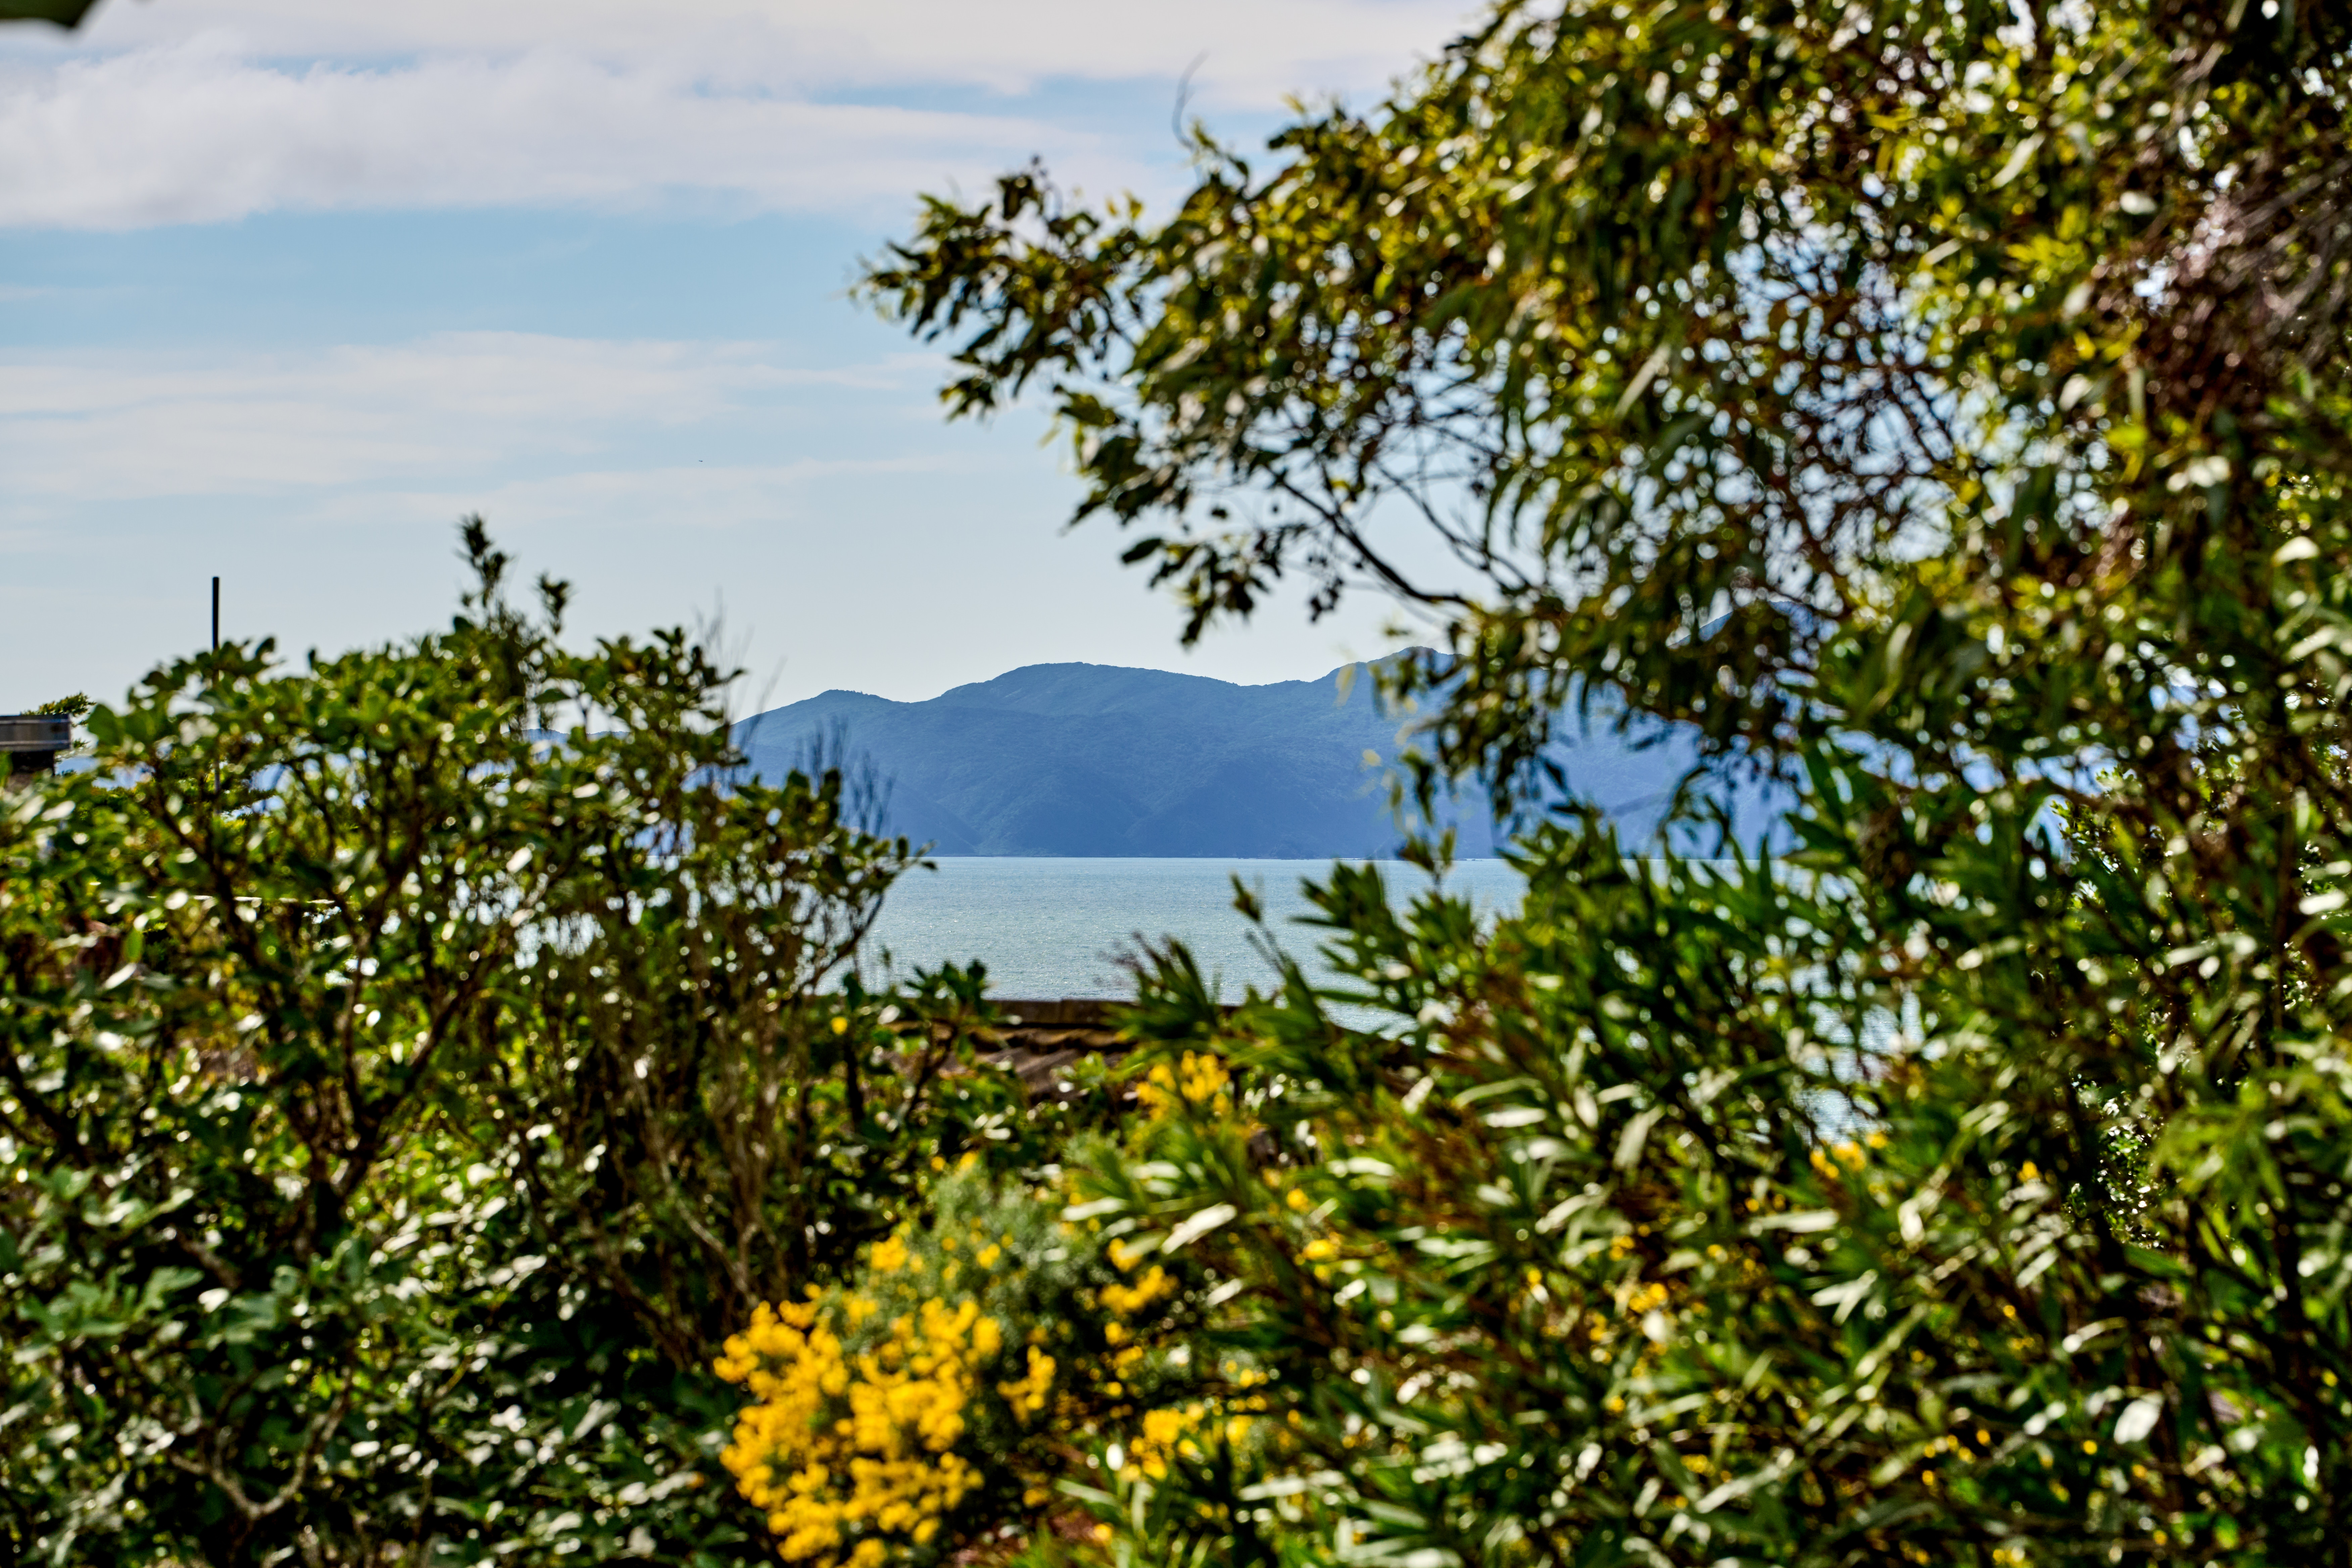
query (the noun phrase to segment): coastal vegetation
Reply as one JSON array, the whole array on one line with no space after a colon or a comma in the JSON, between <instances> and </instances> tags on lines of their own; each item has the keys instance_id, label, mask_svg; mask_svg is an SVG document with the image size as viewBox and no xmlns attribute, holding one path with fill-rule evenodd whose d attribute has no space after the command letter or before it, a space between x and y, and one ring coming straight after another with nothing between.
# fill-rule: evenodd
<instances>
[{"instance_id":1,"label":"coastal vegetation","mask_svg":"<svg viewBox=\"0 0 2352 1568\"><path fill-rule=\"evenodd\" d=\"M1372 110L1303 110L1260 164L1201 138L1197 184L1169 216L1075 204L1031 168L976 205L940 200L866 279L871 299L952 356L949 411L976 416L1030 395L1056 412L1093 517L1185 605L1187 637L1302 574L1321 607L1370 587L1436 618L1444 646L1392 672L1391 694L1423 701L1421 784L1473 775L1516 820L1526 907L1489 928L1440 893L1398 907L1370 875L1339 868L1316 892L1336 985L1303 970L1231 1016L1212 1007L1181 951L1150 965L1129 1027L1162 1072L1213 1058L1229 1077L1064 1160L1065 1214L1122 1269L1176 1282L1142 1360L1206 1380L1131 1416L1079 1412L1064 1489L1121 1563L2321 1563L2352 1552L2352 1254L2346 1253L2351 822L2345 722L2352 213L2344 16L2292 5L1504 5ZM1725 836L1713 864L1640 859L1543 766L1559 716L1586 708L1693 726L1709 750L1686 802L1760 775L1792 791L1786 855ZM1151 1436L1239 1391L1244 1374L1280 1442Z\"/></svg>"},{"instance_id":2,"label":"coastal vegetation","mask_svg":"<svg viewBox=\"0 0 2352 1568\"><path fill-rule=\"evenodd\" d=\"M1664 5L1503 6L1368 112L1303 107L1260 164L1201 138L1196 186L1168 217L1079 205L1032 168L977 205L940 200L865 279L868 297L952 355L951 413L1042 396L1063 420L1087 497L1199 631L1303 574L1318 609L1369 588L1431 617L1441 646L1384 670L1420 722L1399 805L1483 785L1528 889L1502 918L1341 865L1313 889L1319 967L1265 932L1279 983L1228 1008L1180 946L1140 955L1124 1058L1033 1092L993 1065L984 973L948 970L875 995L843 968L917 847L877 832L837 768L751 775L723 706L729 673L682 633L569 648L559 583L522 607L485 531L466 532L477 586L446 633L294 667L260 644L178 661L85 719L91 766L0 797L0 1560L37 1563L1338 1565L2321 1563L2352 1554L2352 437L2347 19L2295 5ZM1675 807L1704 858L1626 837L1548 765L1566 716L1685 727L1701 749ZM1789 802L1776 836L1740 836L1715 803L1754 786Z\"/></svg>"},{"instance_id":3,"label":"coastal vegetation","mask_svg":"<svg viewBox=\"0 0 2352 1568\"><path fill-rule=\"evenodd\" d=\"M88 719L89 768L0 797L0 1561L16 1563L341 1563L745 1560L767 1552L718 1460L732 1404L709 1359L761 1303L796 1297L900 1226L933 1168L974 1151L1014 1172L1036 1163L1053 1115L1024 1113L1016 1083L971 1068L983 977L950 971L879 998L836 975L912 850L861 830L837 770L763 784L740 775L721 700L730 674L680 633L565 649L562 585L542 581L535 610L510 602L507 562L476 523L466 539L478 584L446 633L289 668L266 643L178 660Z\"/></svg>"}]
</instances>

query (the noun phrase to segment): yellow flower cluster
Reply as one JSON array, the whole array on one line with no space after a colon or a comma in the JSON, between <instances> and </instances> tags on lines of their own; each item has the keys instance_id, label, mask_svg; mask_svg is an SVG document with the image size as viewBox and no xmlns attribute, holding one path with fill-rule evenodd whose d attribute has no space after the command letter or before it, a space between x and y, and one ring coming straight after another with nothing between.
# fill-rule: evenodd
<instances>
[{"instance_id":1,"label":"yellow flower cluster","mask_svg":"<svg viewBox=\"0 0 2352 1568\"><path fill-rule=\"evenodd\" d=\"M1156 1301L1177 1295L1180 1286L1160 1265L1154 1265L1132 1285L1115 1280L1102 1287L1095 1300L1108 1318L1104 1327L1105 1340L1114 1349L1108 1364L1113 1379L1100 1384L1102 1391L1117 1399L1129 1393L1123 1381L1148 1356L1145 1344L1131 1342L1135 1335L1123 1320L1141 1315ZM1114 1239L1107 1252L1117 1268L1131 1270L1141 1260L1143 1253Z\"/></svg>"},{"instance_id":2,"label":"yellow flower cluster","mask_svg":"<svg viewBox=\"0 0 2352 1568\"><path fill-rule=\"evenodd\" d=\"M1198 1459L1218 1438L1238 1447L1270 1404L1263 1394L1233 1393L1176 1405L1114 1412L1115 1424L1128 1427L1124 1440L1112 1446L1108 1455L1113 1477L1124 1484L1164 1480L1177 1458ZM1149 1356L1152 1330L1130 1327L1130 1321L1147 1321L1152 1306L1180 1295L1181 1284L1162 1265L1153 1264L1129 1280L1114 1280L1101 1287L1093 1299L1107 1318L1103 1334L1111 1350L1107 1368L1112 1377L1097 1384L1099 1392L1118 1401L1132 1394L1126 1381ZM1116 1239L1105 1249L1114 1266L1131 1274L1144 1262L1144 1250ZM1266 1381L1265 1374L1228 1363L1223 1375L1235 1390L1248 1390ZM1223 1089L1222 1073L1214 1078L1196 1077L1192 1084L1212 1096ZM1213 1065L1213 1058L1187 1058L1188 1068L1204 1060Z\"/></svg>"},{"instance_id":3,"label":"yellow flower cluster","mask_svg":"<svg viewBox=\"0 0 2352 1568\"><path fill-rule=\"evenodd\" d=\"M759 1309L747 1331L730 1338L715 1369L723 1379L747 1386L758 1402L743 1410L723 1458L744 1497L766 1513L782 1559L820 1568L880 1568L906 1547L926 1545L980 1479L977 1468L955 1453L980 1369L1002 1349L1001 1327L969 1300L953 1308L934 1300L892 1322L888 1332L871 1352L851 1356L814 1300ZM1041 1405L1054 1369L1032 1349L1029 1378L1018 1384ZM852 1297L844 1310L853 1324L874 1313L875 1304ZM875 1250L881 1264L887 1242Z\"/></svg>"},{"instance_id":4,"label":"yellow flower cluster","mask_svg":"<svg viewBox=\"0 0 2352 1568\"><path fill-rule=\"evenodd\" d=\"M1176 1294L1179 1286L1161 1267L1155 1265L1131 1286L1115 1282L1104 1286L1099 1293L1099 1300L1103 1309L1119 1317L1134 1317L1160 1299ZM1118 1254L1114 1250L1113 1258L1118 1261Z\"/></svg>"},{"instance_id":5,"label":"yellow flower cluster","mask_svg":"<svg viewBox=\"0 0 2352 1568\"><path fill-rule=\"evenodd\" d=\"M1187 1051L1174 1069L1164 1062L1154 1066L1138 1087L1138 1100L1149 1117L1158 1117L1186 1102L1205 1106L1217 1099L1228 1086L1231 1078L1222 1060L1213 1054L1198 1054Z\"/></svg>"},{"instance_id":6,"label":"yellow flower cluster","mask_svg":"<svg viewBox=\"0 0 2352 1568\"><path fill-rule=\"evenodd\" d=\"M1146 1412L1142 1416L1140 1432L1125 1450L1126 1464L1118 1472L1120 1479L1131 1482L1144 1476L1158 1481L1166 1478L1170 1458L1179 1454L1188 1458L1198 1458L1201 1451L1191 1436L1213 1415L1205 1403L1193 1402L1179 1409L1158 1409Z\"/></svg>"},{"instance_id":7,"label":"yellow flower cluster","mask_svg":"<svg viewBox=\"0 0 2352 1568\"><path fill-rule=\"evenodd\" d=\"M1319 1281L1328 1284L1333 1280L1339 1270L1342 1249L1336 1240L1328 1237L1318 1237L1306 1243L1297 1253L1298 1260L1310 1270Z\"/></svg>"},{"instance_id":8,"label":"yellow flower cluster","mask_svg":"<svg viewBox=\"0 0 2352 1568\"><path fill-rule=\"evenodd\" d=\"M1811 1165L1817 1173L1829 1180L1840 1182L1847 1172L1860 1172L1869 1163L1872 1151L1885 1148L1888 1141L1884 1133L1872 1131L1861 1142L1846 1141L1836 1143L1827 1153L1816 1148L1809 1156ZM2032 1179L2029 1173L2024 1179Z\"/></svg>"},{"instance_id":9,"label":"yellow flower cluster","mask_svg":"<svg viewBox=\"0 0 2352 1568\"><path fill-rule=\"evenodd\" d=\"M1056 1361L1034 1343L1027 1349L1028 1374L1022 1379L998 1384L998 1392L1004 1396L1014 1415L1024 1422L1045 1408L1056 1370Z\"/></svg>"}]
</instances>

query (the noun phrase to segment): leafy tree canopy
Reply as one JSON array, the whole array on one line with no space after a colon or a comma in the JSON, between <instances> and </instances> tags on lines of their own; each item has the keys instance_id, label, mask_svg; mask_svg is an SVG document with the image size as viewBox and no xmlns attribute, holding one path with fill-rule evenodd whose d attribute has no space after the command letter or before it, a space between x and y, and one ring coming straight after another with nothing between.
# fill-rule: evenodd
<instances>
[{"instance_id":1,"label":"leafy tree canopy","mask_svg":"<svg viewBox=\"0 0 2352 1568\"><path fill-rule=\"evenodd\" d=\"M1217 614L1247 615L1276 577L1303 574L1323 606L1368 582L1447 616L1461 678L1433 731L1444 762L1522 774L1560 701L1599 687L1731 742L1785 749L1829 728L1864 731L1933 778L1970 763L2133 755L2173 684L2244 667L2220 599L2266 605L2275 546L2337 496L2347 458L2346 20L2332 7L1960 5L1507 5L1370 113L1318 112L1275 137L1266 171L1202 139L1200 183L1167 221L1071 207L1035 169L1008 177L986 205L930 201L917 234L867 276L874 299L955 354L950 412L982 414L1034 387L1063 419L1087 492L1080 508L1140 529L1128 554L1181 589L1193 637ZM1449 581L1415 573L1400 535L1420 522L1467 568Z\"/></svg>"},{"instance_id":2,"label":"leafy tree canopy","mask_svg":"<svg viewBox=\"0 0 2352 1568\"><path fill-rule=\"evenodd\" d=\"M1121 1269L1162 1266L1177 1288L1150 1352L1200 1378L1184 1406L1073 1420L1070 1496L1136 1561L1562 1563L2342 1562L2352 1546L2352 1212L2347 617L2352 154L2342 119L2352 26L2330 6L1507 4L1369 112L1304 110L1259 166L1202 139L1198 184L1170 217L1075 206L1032 168L978 206L939 201L866 281L880 305L953 353L952 414L1042 395L1068 430L1087 499L1189 607L1188 636L1304 574L1320 608L1370 584L1438 616L1451 647L1417 673L1433 774L1482 773L1506 805L1555 802L1544 747L1564 707L1696 725L1724 767L1773 771L1793 790L1783 854L1702 864L1624 847L1570 803L1522 820L1525 909L1497 923L1442 895L1398 908L1370 873L1341 872L1318 891L1336 984L1293 965L1276 994L1221 1014L1181 951L1160 956L1132 1026L1174 1073L1216 1059L1216 1092L1170 1098L1118 1147L1073 1156L1067 1213ZM1282 1442L1190 1434L1155 1474L1126 1463L1187 1409L1231 1410L1241 1388L1272 1404ZM1413 530L1446 547L1451 575L1427 576Z\"/></svg>"}]
</instances>

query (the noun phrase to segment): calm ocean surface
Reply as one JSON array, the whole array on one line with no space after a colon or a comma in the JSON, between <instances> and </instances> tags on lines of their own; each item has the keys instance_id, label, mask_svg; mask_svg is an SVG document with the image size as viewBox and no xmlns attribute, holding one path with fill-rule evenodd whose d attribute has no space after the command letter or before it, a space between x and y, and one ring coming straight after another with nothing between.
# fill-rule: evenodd
<instances>
[{"instance_id":1,"label":"calm ocean surface","mask_svg":"<svg viewBox=\"0 0 2352 1568\"><path fill-rule=\"evenodd\" d=\"M1011 998L1125 997L1132 984L1116 962L1138 936L1181 938L1231 1001L1248 985L1266 986L1274 971L1248 942L1249 925L1232 907L1231 878L1238 876L1260 894L1272 932L1287 951L1311 960L1321 931L1292 922L1310 909L1299 889L1303 879L1328 876L1330 861L1188 858L942 858L937 870L910 873L890 891L864 964L869 983L946 962L985 962L993 994ZM1489 910L1516 908L1522 879L1500 859L1459 861L1447 875L1445 886ZM1393 900L1428 888L1427 873L1404 862L1378 862Z\"/></svg>"}]
</instances>

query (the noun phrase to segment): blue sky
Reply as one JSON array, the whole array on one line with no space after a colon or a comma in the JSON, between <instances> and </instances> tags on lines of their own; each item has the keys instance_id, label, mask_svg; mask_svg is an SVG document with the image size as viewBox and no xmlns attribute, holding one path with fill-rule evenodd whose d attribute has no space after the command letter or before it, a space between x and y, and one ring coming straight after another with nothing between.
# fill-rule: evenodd
<instances>
[{"instance_id":1,"label":"blue sky","mask_svg":"<svg viewBox=\"0 0 2352 1568\"><path fill-rule=\"evenodd\" d=\"M1389 609L1367 600L1315 627L1286 605L1189 654L1105 527L1063 533L1072 489L1034 416L950 428L938 416L935 361L842 297L856 261L904 227L918 190L972 190L1034 153L1088 192L1167 199L1185 175L1170 120L1188 66L1194 110L1233 140L1262 138L1291 91L1366 100L1456 31L1467 10L1451 0L1189 0L1180 5L886 0L853 7L781 0L107 0L79 35L16 26L0 35L0 711L81 688L104 698L205 637L208 576L223 574L227 633L328 650L425 628L446 617L457 584L454 521L478 510L524 567L572 579L583 633L712 622L748 674L744 710L841 686L905 699L1053 658L1154 666L1250 681L1293 679L1391 647Z\"/></svg>"}]
</instances>

